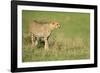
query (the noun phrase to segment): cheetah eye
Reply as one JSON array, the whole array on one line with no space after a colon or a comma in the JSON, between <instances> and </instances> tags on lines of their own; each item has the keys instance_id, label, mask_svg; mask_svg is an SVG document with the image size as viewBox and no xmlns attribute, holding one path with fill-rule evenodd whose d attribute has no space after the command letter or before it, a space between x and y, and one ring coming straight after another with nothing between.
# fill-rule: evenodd
<instances>
[{"instance_id":1,"label":"cheetah eye","mask_svg":"<svg viewBox=\"0 0 100 73\"><path fill-rule=\"evenodd\" d=\"M55 25L54 21L52 24L53 25Z\"/></svg>"}]
</instances>

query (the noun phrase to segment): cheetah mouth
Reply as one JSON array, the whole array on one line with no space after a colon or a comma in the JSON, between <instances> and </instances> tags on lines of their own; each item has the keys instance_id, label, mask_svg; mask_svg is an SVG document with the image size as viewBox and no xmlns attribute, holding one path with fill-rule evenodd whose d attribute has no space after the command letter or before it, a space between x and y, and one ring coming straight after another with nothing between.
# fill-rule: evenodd
<instances>
[{"instance_id":1,"label":"cheetah mouth","mask_svg":"<svg viewBox=\"0 0 100 73\"><path fill-rule=\"evenodd\" d=\"M58 28L62 27L60 26L59 24Z\"/></svg>"}]
</instances>

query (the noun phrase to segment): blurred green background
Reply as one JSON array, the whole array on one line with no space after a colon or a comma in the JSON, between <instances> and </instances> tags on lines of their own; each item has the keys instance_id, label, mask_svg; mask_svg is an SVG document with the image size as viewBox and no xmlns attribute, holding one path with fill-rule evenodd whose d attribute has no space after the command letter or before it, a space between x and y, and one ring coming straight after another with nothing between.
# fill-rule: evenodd
<instances>
[{"instance_id":1,"label":"blurred green background","mask_svg":"<svg viewBox=\"0 0 100 73\"><path fill-rule=\"evenodd\" d=\"M22 26L23 30L22 28L23 34L23 45L22 52L23 50L22 56L23 56L22 58L23 62L41 61L47 61L64 60L72 60L89 59L90 57L90 14L88 13L83 13L67 12L59 12L43 11L37 11L27 10L23 10L22 13ZM59 23L61 27L58 29L54 30L50 36L49 41L48 39L49 43L49 49L47 52L43 47L43 43L39 42L38 47L34 48L31 47L31 37L30 39L28 28L29 30L29 24L34 20L38 21L42 23L48 22L48 23L52 21L56 21L59 22Z\"/></svg>"}]
</instances>

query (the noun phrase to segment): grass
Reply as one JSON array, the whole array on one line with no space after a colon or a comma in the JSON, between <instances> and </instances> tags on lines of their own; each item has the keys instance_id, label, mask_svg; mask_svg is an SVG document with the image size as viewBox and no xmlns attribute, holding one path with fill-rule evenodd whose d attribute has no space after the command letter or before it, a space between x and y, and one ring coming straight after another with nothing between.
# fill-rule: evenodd
<instances>
[{"instance_id":1,"label":"grass","mask_svg":"<svg viewBox=\"0 0 100 73\"><path fill-rule=\"evenodd\" d=\"M65 60L72 60L89 59L90 57L90 39L89 41L90 37L90 15L87 13L80 13L64 12L55 12L39 11L31 11L23 10L22 15L22 22L23 30L22 28L23 34L23 45L22 52L23 50L22 56L23 56L22 58L23 62L46 61ZM31 45L30 35L29 37L28 35L28 31L29 23L33 21L34 20L36 20L42 22L40 21L44 22L57 21L60 23L61 26L60 29L57 29L53 31L49 39L48 38L49 43L49 47L50 47L48 51L43 48L44 43L40 41L39 42L38 46L36 48L32 48Z\"/></svg>"}]
</instances>

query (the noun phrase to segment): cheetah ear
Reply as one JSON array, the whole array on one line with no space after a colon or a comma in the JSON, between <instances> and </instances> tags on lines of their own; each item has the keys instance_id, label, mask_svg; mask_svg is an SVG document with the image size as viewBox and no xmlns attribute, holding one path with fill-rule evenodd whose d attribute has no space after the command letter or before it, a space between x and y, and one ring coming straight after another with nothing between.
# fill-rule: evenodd
<instances>
[{"instance_id":1,"label":"cheetah ear","mask_svg":"<svg viewBox=\"0 0 100 73\"><path fill-rule=\"evenodd\" d=\"M56 24L54 23L56 22L52 22L52 25Z\"/></svg>"}]
</instances>

